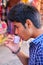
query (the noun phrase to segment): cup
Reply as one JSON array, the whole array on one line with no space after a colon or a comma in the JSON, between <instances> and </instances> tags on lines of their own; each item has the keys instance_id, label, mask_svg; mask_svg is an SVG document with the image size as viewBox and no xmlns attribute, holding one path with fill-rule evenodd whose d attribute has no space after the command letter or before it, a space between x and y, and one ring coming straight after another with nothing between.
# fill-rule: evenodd
<instances>
[{"instance_id":1,"label":"cup","mask_svg":"<svg viewBox=\"0 0 43 65\"><path fill-rule=\"evenodd\" d=\"M15 35L14 38L14 43L19 43L20 41L20 37Z\"/></svg>"}]
</instances>

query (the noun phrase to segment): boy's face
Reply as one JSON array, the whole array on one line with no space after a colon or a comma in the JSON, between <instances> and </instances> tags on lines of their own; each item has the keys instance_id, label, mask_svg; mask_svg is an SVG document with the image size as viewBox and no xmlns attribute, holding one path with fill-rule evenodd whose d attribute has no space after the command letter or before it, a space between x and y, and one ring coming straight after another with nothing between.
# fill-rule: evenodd
<instances>
[{"instance_id":1,"label":"boy's face","mask_svg":"<svg viewBox=\"0 0 43 65\"><path fill-rule=\"evenodd\" d=\"M15 32L14 33L20 36L23 40L27 40L31 37L31 33L29 32L31 32L28 27L25 28L21 23L15 22L14 21Z\"/></svg>"}]
</instances>

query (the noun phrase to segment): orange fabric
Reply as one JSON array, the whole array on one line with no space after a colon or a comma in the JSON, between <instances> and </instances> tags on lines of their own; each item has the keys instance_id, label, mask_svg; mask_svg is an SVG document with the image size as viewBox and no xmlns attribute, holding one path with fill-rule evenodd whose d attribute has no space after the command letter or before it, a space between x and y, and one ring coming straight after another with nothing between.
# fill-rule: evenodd
<instances>
[{"instance_id":1,"label":"orange fabric","mask_svg":"<svg viewBox=\"0 0 43 65\"><path fill-rule=\"evenodd\" d=\"M28 0L20 0L24 3L27 3Z\"/></svg>"}]
</instances>

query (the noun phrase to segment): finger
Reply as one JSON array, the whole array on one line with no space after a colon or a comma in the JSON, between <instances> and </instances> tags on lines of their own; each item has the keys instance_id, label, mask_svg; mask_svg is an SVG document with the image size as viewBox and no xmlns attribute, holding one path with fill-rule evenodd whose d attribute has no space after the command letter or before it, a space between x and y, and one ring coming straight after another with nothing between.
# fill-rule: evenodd
<instances>
[{"instance_id":1,"label":"finger","mask_svg":"<svg viewBox=\"0 0 43 65\"><path fill-rule=\"evenodd\" d=\"M8 35L8 38L14 38L14 35Z\"/></svg>"},{"instance_id":2,"label":"finger","mask_svg":"<svg viewBox=\"0 0 43 65\"><path fill-rule=\"evenodd\" d=\"M19 44L21 48L22 43L22 39L21 39Z\"/></svg>"}]
</instances>

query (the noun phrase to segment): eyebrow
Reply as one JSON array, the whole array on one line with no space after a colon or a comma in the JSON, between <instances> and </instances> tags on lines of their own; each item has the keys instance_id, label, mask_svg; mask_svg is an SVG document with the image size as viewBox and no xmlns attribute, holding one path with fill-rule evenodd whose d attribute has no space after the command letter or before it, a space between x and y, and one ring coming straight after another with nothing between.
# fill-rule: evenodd
<instances>
[{"instance_id":1,"label":"eyebrow","mask_svg":"<svg viewBox=\"0 0 43 65\"><path fill-rule=\"evenodd\" d=\"M15 28L19 28L15 25L14 26Z\"/></svg>"}]
</instances>

